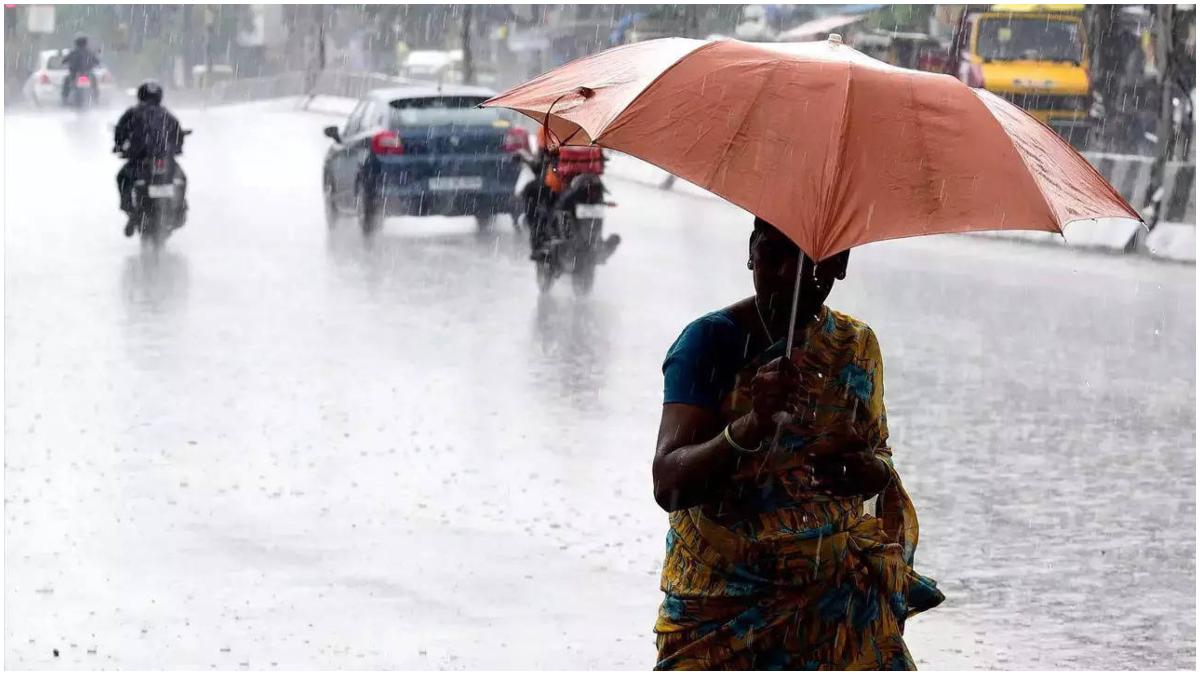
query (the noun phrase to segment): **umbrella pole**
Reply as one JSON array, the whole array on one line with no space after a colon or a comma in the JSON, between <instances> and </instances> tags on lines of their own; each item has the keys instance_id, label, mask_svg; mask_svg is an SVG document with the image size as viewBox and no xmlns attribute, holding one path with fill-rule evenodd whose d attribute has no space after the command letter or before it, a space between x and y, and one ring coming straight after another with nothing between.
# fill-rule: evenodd
<instances>
[{"instance_id":1,"label":"umbrella pole","mask_svg":"<svg viewBox=\"0 0 1200 675\"><path fill-rule=\"evenodd\" d=\"M795 333L795 327L798 311L798 303L802 283L803 263L806 255L801 250L798 260L791 308L789 325L784 358L790 360L794 343ZM772 442L768 450L769 455L777 449L781 436L783 423L790 419L790 415L786 413L780 413L775 416L776 427Z\"/></svg>"},{"instance_id":2,"label":"umbrella pole","mask_svg":"<svg viewBox=\"0 0 1200 675\"><path fill-rule=\"evenodd\" d=\"M798 310L798 302L801 288L802 280L803 263L806 255L801 251L799 255L791 307L791 311L788 332L785 355L790 358L794 342L795 328Z\"/></svg>"}]
</instances>

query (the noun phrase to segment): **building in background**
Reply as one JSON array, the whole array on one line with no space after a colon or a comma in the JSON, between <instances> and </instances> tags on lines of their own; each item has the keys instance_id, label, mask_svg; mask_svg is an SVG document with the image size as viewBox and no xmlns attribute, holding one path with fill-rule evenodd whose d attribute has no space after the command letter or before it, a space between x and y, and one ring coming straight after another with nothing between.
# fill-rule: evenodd
<instances>
[{"instance_id":1,"label":"building in background","mask_svg":"<svg viewBox=\"0 0 1200 675\"><path fill-rule=\"evenodd\" d=\"M407 61L435 52L445 62L436 76L443 81L465 80L468 60L475 81L500 89L576 58L616 45L667 36L737 36L753 40L819 40L836 31L851 45L892 64L950 74L1008 97L1047 122L1062 128L1091 125L1093 132L1077 144L1125 153L1152 154L1165 102L1177 120L1173 156L1191 152L1195 70L1195 5L1173 5L1170 36L1157 28L1163 5L799 5L777 4L711 5L503 5L426 5L10 5L5 8L5 82L10 101L33 70L39 49L68 46L75 33L87 33L118 81L127 85L152 76L177 89L198 88L214 81L332 70L396 75L418 66ZM1164 85L1167 63L1176 64Z\"/></svg>"}]
</instances>

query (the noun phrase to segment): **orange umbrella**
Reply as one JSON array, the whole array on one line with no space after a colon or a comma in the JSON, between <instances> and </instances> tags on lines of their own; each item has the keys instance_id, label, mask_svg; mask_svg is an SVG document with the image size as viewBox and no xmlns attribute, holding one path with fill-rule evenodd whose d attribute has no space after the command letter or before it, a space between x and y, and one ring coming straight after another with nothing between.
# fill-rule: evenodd
<instances>
[{"instance_id":1,"label":"orange umbrella","mask_svg":"<svg viewBox=\"0 0 1200 675\"><path fill-rule=\"evenodd\" d=\"M949 76L898 68L863 55L832 36L828 42L751 44L734 40L659 39L615 48L567 64L484 102L484 106L509 107L544 123L565 145L597 144L640 158L704 188L774 224L816 262L867 242L927 234L989 230L1041 230L1060 233L1069 221L1106 217L1141 218L1085 159L1047 127L1008 102L984 90L971 88Z\"/></svg>"}]
</instances>

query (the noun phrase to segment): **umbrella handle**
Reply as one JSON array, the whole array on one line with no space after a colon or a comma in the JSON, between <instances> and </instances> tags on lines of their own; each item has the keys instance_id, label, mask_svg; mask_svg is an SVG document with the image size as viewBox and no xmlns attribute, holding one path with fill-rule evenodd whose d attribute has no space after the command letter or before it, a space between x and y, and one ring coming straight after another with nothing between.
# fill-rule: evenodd
<instances>
[{"instance_id":1,"label":"umbrella handle","mask_svg":"<svg viewBox=\"0 0 1200 675\"><path fill-rule=\"evenodd\" d=\"M554 100L549 107L548 107L543 119L543 127L548 145L552 143L555 137L548 125L548 121L553 107L567 95L564 93ZM559 140L558 145L561 146L561 140Z\"/></svg>"},{"instance_id":2,"label":"umbrella handle","mask_svg":"<svg viewBox=\"0 0 1200 675\"><path fill-rule=\"evenodd\" d=\"M543 126L548 143L553 140L553 134L548 125L548 121L553 107L563 98L571 94L575 94L580 96L585 99L589 99L593 97L595 92L591 87L579 86L575 90L563 94L554 100L548 108L543 118ZM558 140L558 146L561 146L575 136L581 128L577 128L576 130L566 141Z\"/></svg>"}]
</instances>

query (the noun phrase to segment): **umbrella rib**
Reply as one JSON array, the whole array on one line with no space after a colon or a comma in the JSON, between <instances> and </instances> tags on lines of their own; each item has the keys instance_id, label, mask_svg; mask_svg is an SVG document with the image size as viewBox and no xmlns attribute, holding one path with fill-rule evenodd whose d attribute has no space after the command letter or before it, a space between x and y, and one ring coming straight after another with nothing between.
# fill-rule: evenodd
<instances>
[{"instance_id":1,"label":"umbrella rib","mask_svg":"<svg viewBox=\"0 0 1200 675\"><path fill-rule=\"evenodd\" d=\"M975 95L975 99L978 104L984 107L989 117L1001 130L1002 136L1012 145L1013 151L1025 169L1031 182L1033 183L1047 210L1051 215L1058 233L1065 239L1063 228L1064 223L1060 223L1058 215L1052 203L1045 193L1039 181L1029 166L1024 155L1016 144L1013 135L1011 135L988 105L982 100L979 91L983 91L986 95L994 95L986 90L971 88L970 91ZM998 231L1005 228L998 228L990 231ZM1023 109L1021 114L1028 114Z\"/></svg>"},{"instance_id":2,"label":"umbrella rib","mask_svg":"<svg viewBox=\"0 0 1200 675\"><path fill-rule=\"evenodd\" d=\"M759 88L742 117L737 128L726 143L719 159L714 164L713 168L705 182L704 188L711 191L712 184L719 169L726 163L735 139L740 135L745 127L750 116L766 88L768 83L779 68L779 60L772 63L770 72L764 76L762 84Z\"/></svg>"},{"instance_id":3,"label":"umbrella rib","mask_svg":"<svg viewBox=\"0 0 1200 675\"><path fill-rule=\"evenodd\" d=\"M554 114L550 110L544 111L526 108L511 108L536 121L547 113L552 118L575 125L585 133L591 144L600 144L602 136L611 130L609 126L623 114L644 94L670 71L680 64L683 60L700 50L719 44L720 40L708 41L695 40L701 44L684 53L660 72L640 90L610 118L597 126L598 132L595 136L584 125L561 114ZM494 106L511 107L495 103L497 99L511 97L525 90L534 88L535 84L545 79L551 73L547 72L532 80L484 101L479 107L490 107ZM600 53L578 58L558 68L564 68L577 62L596 58L602 54L634 47L637 45L622 45ZM559 98L578 90L578 86L560 93ZM687 38L664 38L670 40L691 40Z\"/></svg>"},{"instance_id":4,"label":"umbrella rib","mask_svg":"<svg viewBox=\"0 0 1200 675\"><path fill-rule=\"evenodd\" d=\"M822 234L818 249L823 255L827 240L832 233L831 224L827 222L832 211L831 201L839 188L841 175L844 164L844 155L848 133L849 119L849 111L854 69L854 63L847 62L846 89L842 107L841 122L836 153L833 157L835 161L832 180L829 184L828 191L822 204L821 218L818 223L818 230ZM819 261L824 258L813 255L814 261Z\"/></svg>"},{"instance_id":5,"label":"umbrella rib","mask_svg":"<svg viewBox=\"0 0 1200 675\"><path fill-rule=\"evenodd\" d=\"M1086 161L1081 165L1095 177L1100 179L1100 183L1109 194L1116 199L1117 202L1125 204L1130 207L1131 211L1135 213L1136 219L1144 225L1144 221L1141 216L1128 202L1115 187L1111 185L1091 162ZM1065 235L1062 230L1065 225L1078 220L1091 220L1087 218L1080 219L1064 220L1060 223L1057 223L1058 216L1055 213L1056 223L1059 228L1059 233L1065 239ZM1014 106L1020 114L1032 119L1042 126L1047 126L1024 109ZM1067 142L1055 133L1052 137L1059 143L1069 146ZM1025 161L1024 155L1013 145L1023 165L1028 166ZM995 96L986 90L977 90L990 95ZM1041 192L1041 186L1036 179L1034 181L1037 185ZM1043 199L1046 199L1049 205L1049 201L1042 191ZM977 101L982 94L976 93ZM1051 204L1051 212L1055 212ZM1009 135L1010 142L1013 136ZM990 108L988 113L991 113ZM995 115L992 115L994 120ZM974 93L976 90L972 90Z\"/></svg>"},{"instance_id":6,"label":"umbrella rib","mask_svg":"<svg viewBox=\"0 0 1200 675\"><path fill-rule=\"evenodd\" d=\"M694 55L699 51L716 46L723 41L715 40L701 43L691 50L681 55L672 63L661 71L623 106L599 127L599 132L592 142L600 145L603 136L613 129L618 128L613 124L641 97L687 58Z\"/></svg>"}]
</instances>

